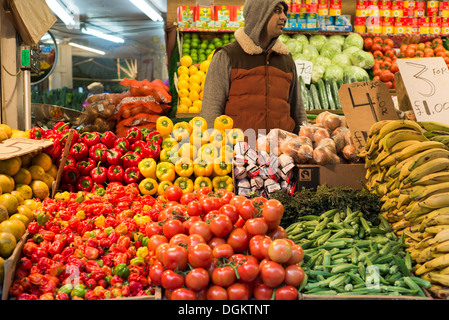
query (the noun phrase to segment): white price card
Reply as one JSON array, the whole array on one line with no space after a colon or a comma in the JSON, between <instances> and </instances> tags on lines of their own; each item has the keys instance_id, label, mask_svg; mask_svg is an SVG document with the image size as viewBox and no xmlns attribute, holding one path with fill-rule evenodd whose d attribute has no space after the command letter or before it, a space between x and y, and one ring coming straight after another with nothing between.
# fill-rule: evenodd
<instances>
[{"instance_id":1,"label":"white price card","mask_svg":"<svg viewBox=\"0 0 449 320\"><path fill-rule=\"evenodd\" d=\"M418 121L437 121L442 123L449 124L449 70L442 57L436 57L434 58L397 59L397 64L413 109L415 115Z\"/></svg>"},{"instance_id":2,"label":"white price card","mask_svg":"<svg viewBox=\"0 0 449 320\"><path fill-rule=\"evenodd\" d=\"M313 67L313 63L309 61L301 60L295 60L296 70L297 70L298 78L299 76L303 77L305 84L309 84L311 83L311 79Z\"/></svg>"},{"instance_id":3,"label":"white price card","mask_svg":"<svg viewBox=\"0 0 449 320\"><path fill-rule=\"evenodd\" d=\"M37 140L21 137L14 138L8 139L0 143L0 160L4 160L12 158L17 156L21 156L34 151L43 149L48 146L52 145L52 142L48 140Z\"/></svg>"}]
</instances>

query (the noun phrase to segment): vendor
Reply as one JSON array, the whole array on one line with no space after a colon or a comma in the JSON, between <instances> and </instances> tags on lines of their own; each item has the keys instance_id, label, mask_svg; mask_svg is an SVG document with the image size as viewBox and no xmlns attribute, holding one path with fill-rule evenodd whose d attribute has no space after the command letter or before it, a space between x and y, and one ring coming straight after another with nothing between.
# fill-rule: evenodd
<instances>
[{"instance_id":1,"label":"vendor","mask_svg":"<svg viewBox=\"0 0 449 320\"><path fill-rule=\"evenodd\" d=\"M243 10L245 26L235 32L236 41L216 49L210 64L205 82L202 109L200 114L207 122L209 128L213 127L214 119L223 114L230 116L234 121L234 127L244 130L252 129L257 132L277 128L296 133L307 119L298 83L298 77L294 61L288 49L278 38L283 33L283 29L287 19L288 6L285 1L273 0L246 0Z\"/></svg>"}]
</instances>

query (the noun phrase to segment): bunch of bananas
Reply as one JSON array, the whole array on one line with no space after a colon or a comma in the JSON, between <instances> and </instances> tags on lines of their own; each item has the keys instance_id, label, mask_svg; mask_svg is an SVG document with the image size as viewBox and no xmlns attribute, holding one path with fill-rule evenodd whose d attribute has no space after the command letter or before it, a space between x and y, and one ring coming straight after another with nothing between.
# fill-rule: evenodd
<instances>
[{"instance_id":1,"label":"bunch of bananas","mask_svg":"<svg viewBox=\"0 0 449 320\"><path fill-rule=\"evenodd\" d=\"M369 132L365 150L365 160L367 187L379 196L382 202L382 214L391 224L396 234L405 236L409 251L415 264L415 273L432 282L432 288L437 296L449 296L449 269L445 271L449 265L449 230L446 238L442 236L436 237L439 233L449 229L449 147L439 141L431 140L425 133L429 131L418 122L407 120L386 120L378 122L372 126ZM424 247L424 238L427 242L432 249ZM432 239L445 239L431 241L431 246L428 241ZM426 126L432 125L427 121ZM446 240L447 244L441 245Z\"/></svg>"},{"instance_id":2,"label":"bunch of bananas","mask_svg":"<svg viewBox=\"0 0 449 320\"><path fill-rule=\"evenodd\" d=\"M432 121L420 121L422 122L418 122L423 129L425 130L424 135L432 141L437 141L449 146L449 125Z\"/></svg>"}]
</instances>

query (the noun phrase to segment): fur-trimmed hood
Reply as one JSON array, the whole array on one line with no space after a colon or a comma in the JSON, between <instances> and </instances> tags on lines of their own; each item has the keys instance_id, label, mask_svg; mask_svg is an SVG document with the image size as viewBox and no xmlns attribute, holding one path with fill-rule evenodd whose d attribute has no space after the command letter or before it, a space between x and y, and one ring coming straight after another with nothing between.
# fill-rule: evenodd
<instances>
[{"instance_id":1,"label":"fur-trimmed hood","mask_svg":"<svg viewBox=\"0 0 449 320\"><path fill-rule=\"evenodd\" d=\"M255 44L253 40L245 33L244 26L236 30L235 35L236 40L247 54L252 55L260 54L265 50L260 46ZM281 55L286 55L290 53L287 47L279 40L281 39L276 39L276 40L271 48L273 51Z\"/></svg>"}]
</instances>

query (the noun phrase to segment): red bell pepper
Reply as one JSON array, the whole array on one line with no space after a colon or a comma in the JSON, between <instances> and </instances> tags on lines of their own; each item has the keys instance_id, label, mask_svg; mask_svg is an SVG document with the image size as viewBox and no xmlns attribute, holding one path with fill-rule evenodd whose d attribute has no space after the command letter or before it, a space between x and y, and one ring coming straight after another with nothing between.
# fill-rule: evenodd
<instances>
[{"instance_id":1,"label":"red bell pepper","mask_svg":"<svg viewBox=\"0 0 449 320\"><path fill-rule=\"evenodd\" d=\"M125 135L126 139L128 139L130 145L134 144L137 141L142 140L142 132L136 127L132 127L127 130Z\"/></svg>"},{"instance_id":2,"label":"red bell pepper","mask_svg":"<svg viewBox=\"0 0 449 320\"><path fill-rule=\"evenodd\" d=\"M64 166L71 165L75 165L76 167L77 161L74 157L69 154L68 156L67 154L66 160ZM62 158L61 158L57 161L58 169L62 161Z\"/></svg>"},{"instance_id":3,"label":"red bell pepper","mask_svg":"<svg viewBox=\"0 0 449 320\"><path fill-rule=\"evenodd\" d=\"M97 162L101 162L100 161L104 163L107 161L107 148L105 145L101 143L97 143L89 148L89 157Z\"/></svg>"},{"instance_id":4,"label":"red bell pepper","mask_svg":"<svg viewBox=\"0 0 449 320\"><path fill-rule=\"evenodd\" d=\"M161 134L157 131L153 131L149 133L148 133L145 138L145 141L151 141L156 144L161 145L163 139Z\"/></svg>"},{"instance_id":5,"label":"red bell pepper","mask_svg":"<svg viewBox=\"0 0 449 320\"><path fill-rule=\"evenodd\" d=\"M89 156L89 149L86 143L82 142L77 142L71 147L70 151L70 155L72 155L77 161L81 161L85 159Z\"/></svg>"},{"instance_id":6,"label":"red bell pepper","mask_svg":"<svg viewBox=\"0 0 449 320\"><path fill-rule=\"evenodd\" d=\"M78 191L89 191L92 189L93 183L92 178L89 176L80 176L77 181L76 184Z\"/></svg>"},{"instance_id":7,"label":"red bell pepper","mask_svg":"<svg viewBox=\"0 0 449 320\"><path fill-rule=\"evenodd\" d=\"M118 165L113 165L108 168L107 176L109 181L112 182L123 182L124 176L124 171L122 167Z\"/></svg>"},{"instance_id":8,"label":"red bell pepper","mask_svg":"<svg viewBox=\"0 0 449 320\"><path fill-rule=\"evenodd\" d=\"M114 148L119 149L121 149L123 153L125 153L130 150L130 144L127 138L123 137L121 138L117 138L114 144Z\"/></svg>"},{"instance_id":9,"label":"red bell pepper","mask_svg":"<svg viewBox=\"0 0 449 320\"><path fill-rule=\"evenodd\" d=\"M44 129L41 128L37 126L34 126L30 131L30 138L32 139L39 140L43 138L44 136Z\"/></svg>"},{"instance_id":10,"label":"red bell pepper","mask_svg":"<svg viewBox=\"0 0 449 320\"><path fill-rule=\"evenodd\" d=\"M106 131L101 135L101 139L100 142L107 146L108 149L112 149L114 146L117 137L115 133L111 131Z\"/></svg>"},{"instance_id":11,"label":"red bell pepper","mask_svg":"<svg viewBox=\"0 0 449 320\"><path fill-rule=\"evenodd\" d=\"M97 166L96 161L90 158L87 158L87 159L83 161L77 162L76 167L81 175L83 176L87 176L91 174L89 173Z\"/></svg>"},{"instance_id":12,"label":"red bell pepper","mask_svg":"<svg viewBox=\"0 0 449 320\"><path fill-rule=\"evenodd\" d=\"M90 173L90 177L91 177L93 182L97 184L102 184L106 182L107 178L107 168L99 165L102 163L100 162L99 161L97 167L93 168ZM88 190L91 191L91 190L92 189Z\"/></svg>"},{"instance_id":13,"label":"red bell pepper","mask_svg":"<svg viewBox=\"0 0 449 320\"><path fill-rule=\"evenodd\" d=\"M122 163L122 159L123 153L122 149L118 148L114 148L107 150L106 162L107 161L110 165L121 165Z\"/></svg>"},{"instance_id":14,"label":"red bell pepper","mask_svg":"<svg viewBox=\"0 0 449 320\"><path fill-rule=\"evenodd\" d=\"M139 162L143 159L142 158L140 154L130 151L129 151L122 156L123 164L123 168L125 169L131 167L138 167Z\"/></svg>"},{"instance_id":15,"label":"red bell pepper","mask_svg":"<svg viewBox=\"0 0 449 320\"><path fill-rule=\"evenodd\" d=\"M63 130L67 128L69 125L69 123L61 122L59 122L55 124L52 130L53 132L57 134L61 134Z\"/></svg>"},{"instance_id":16,"label":"red bell pepper","mask_svg":"<svg viewBox=\"0 0 449 320\"><path fill-rule=\"evenodd\" d=\"M59 189L63 191L74 192L76 192L76 189L74 185L66 183L64 183L60 185Z\"/></svg>"},{"instance_id":17,"label":"red bell pepper","mask_svg":"<svg viewBox=\"0 0 449 320\"><path fill-rule=\"evenodd\" d=\"M125 169L124 176L124 182L127 184L135 183L139 182L142 177L142 176L138 167L129 167Z\"/></svg>"},{"instance_id":18,"label":"red bell pepper","mask_svg":"<svg viewBox=\"0 0 449 320\"><path fill-rule=\"evenodd\" d=\"M68 165L63 168L62 177L62 182L68 184L75 184L77 180L80 176L78 169L73 165Z\"/></svg>"},{"instance_id":19,"label":"red bell pepper","mask_svg":"<svg viewBox=\"0 0 449 320\"><path fill-rule=\"evenodd\" d=\"M136 153L140 154L142 159L147 158L149 155L149 151L146 142L142 141L144 140L138 140L140 141L136 141L131 147L131 150Z\"/></svg>"},{"instance_id":20,"label":"red bell pepper","mask_svg":"<svg viewBox=\"0 0 449 320\"><path fill-rule=\"evenodd\" d=\"M77 130L72 129L68 128L70 129L65 129L62 133L62 135L60 141L65 147L65 143L66 144L71 131L73 132L73 134L71 144L70 146L72 146L77 142L78 142L80 134L79 133Z\"/></svg>"},{"instance_id":21,"label":"red bell pepper","mask_svg":"<svg viewBox=\"0 0 449 320\"><path fill-rule=\"evenodd\" d=\"M150 158L157 159L160 155L161 150L161 146L159 144L151 142L153 141L151 140L147 142L147 147L149 152L148 157Z\"/></svg>"},{"instance_id":22,"label":"red bell pepper","mask_svg":"<svg viewBox=\"0 0 449 320\"><path fill-rule=\"evenodd\" d=\"M88 145L88 147L90 147L97 144L101 142L101 137L99 133L97 132L86 132L82 134L81 135L82 141Z\"/></svg>"},{"instance_id":23,"label":"red bell pepper","mask_svg":"<svg viewBox=\"0 0 449 320\"><path fill-rule=\"evenodd\" d=\"M63 152L63 148L61 144L58 140L53 140L53 144L45 148L44 151L46 153L51 157L53 161L57 161L61 157Z\"/></svg>"}]
</instances>

